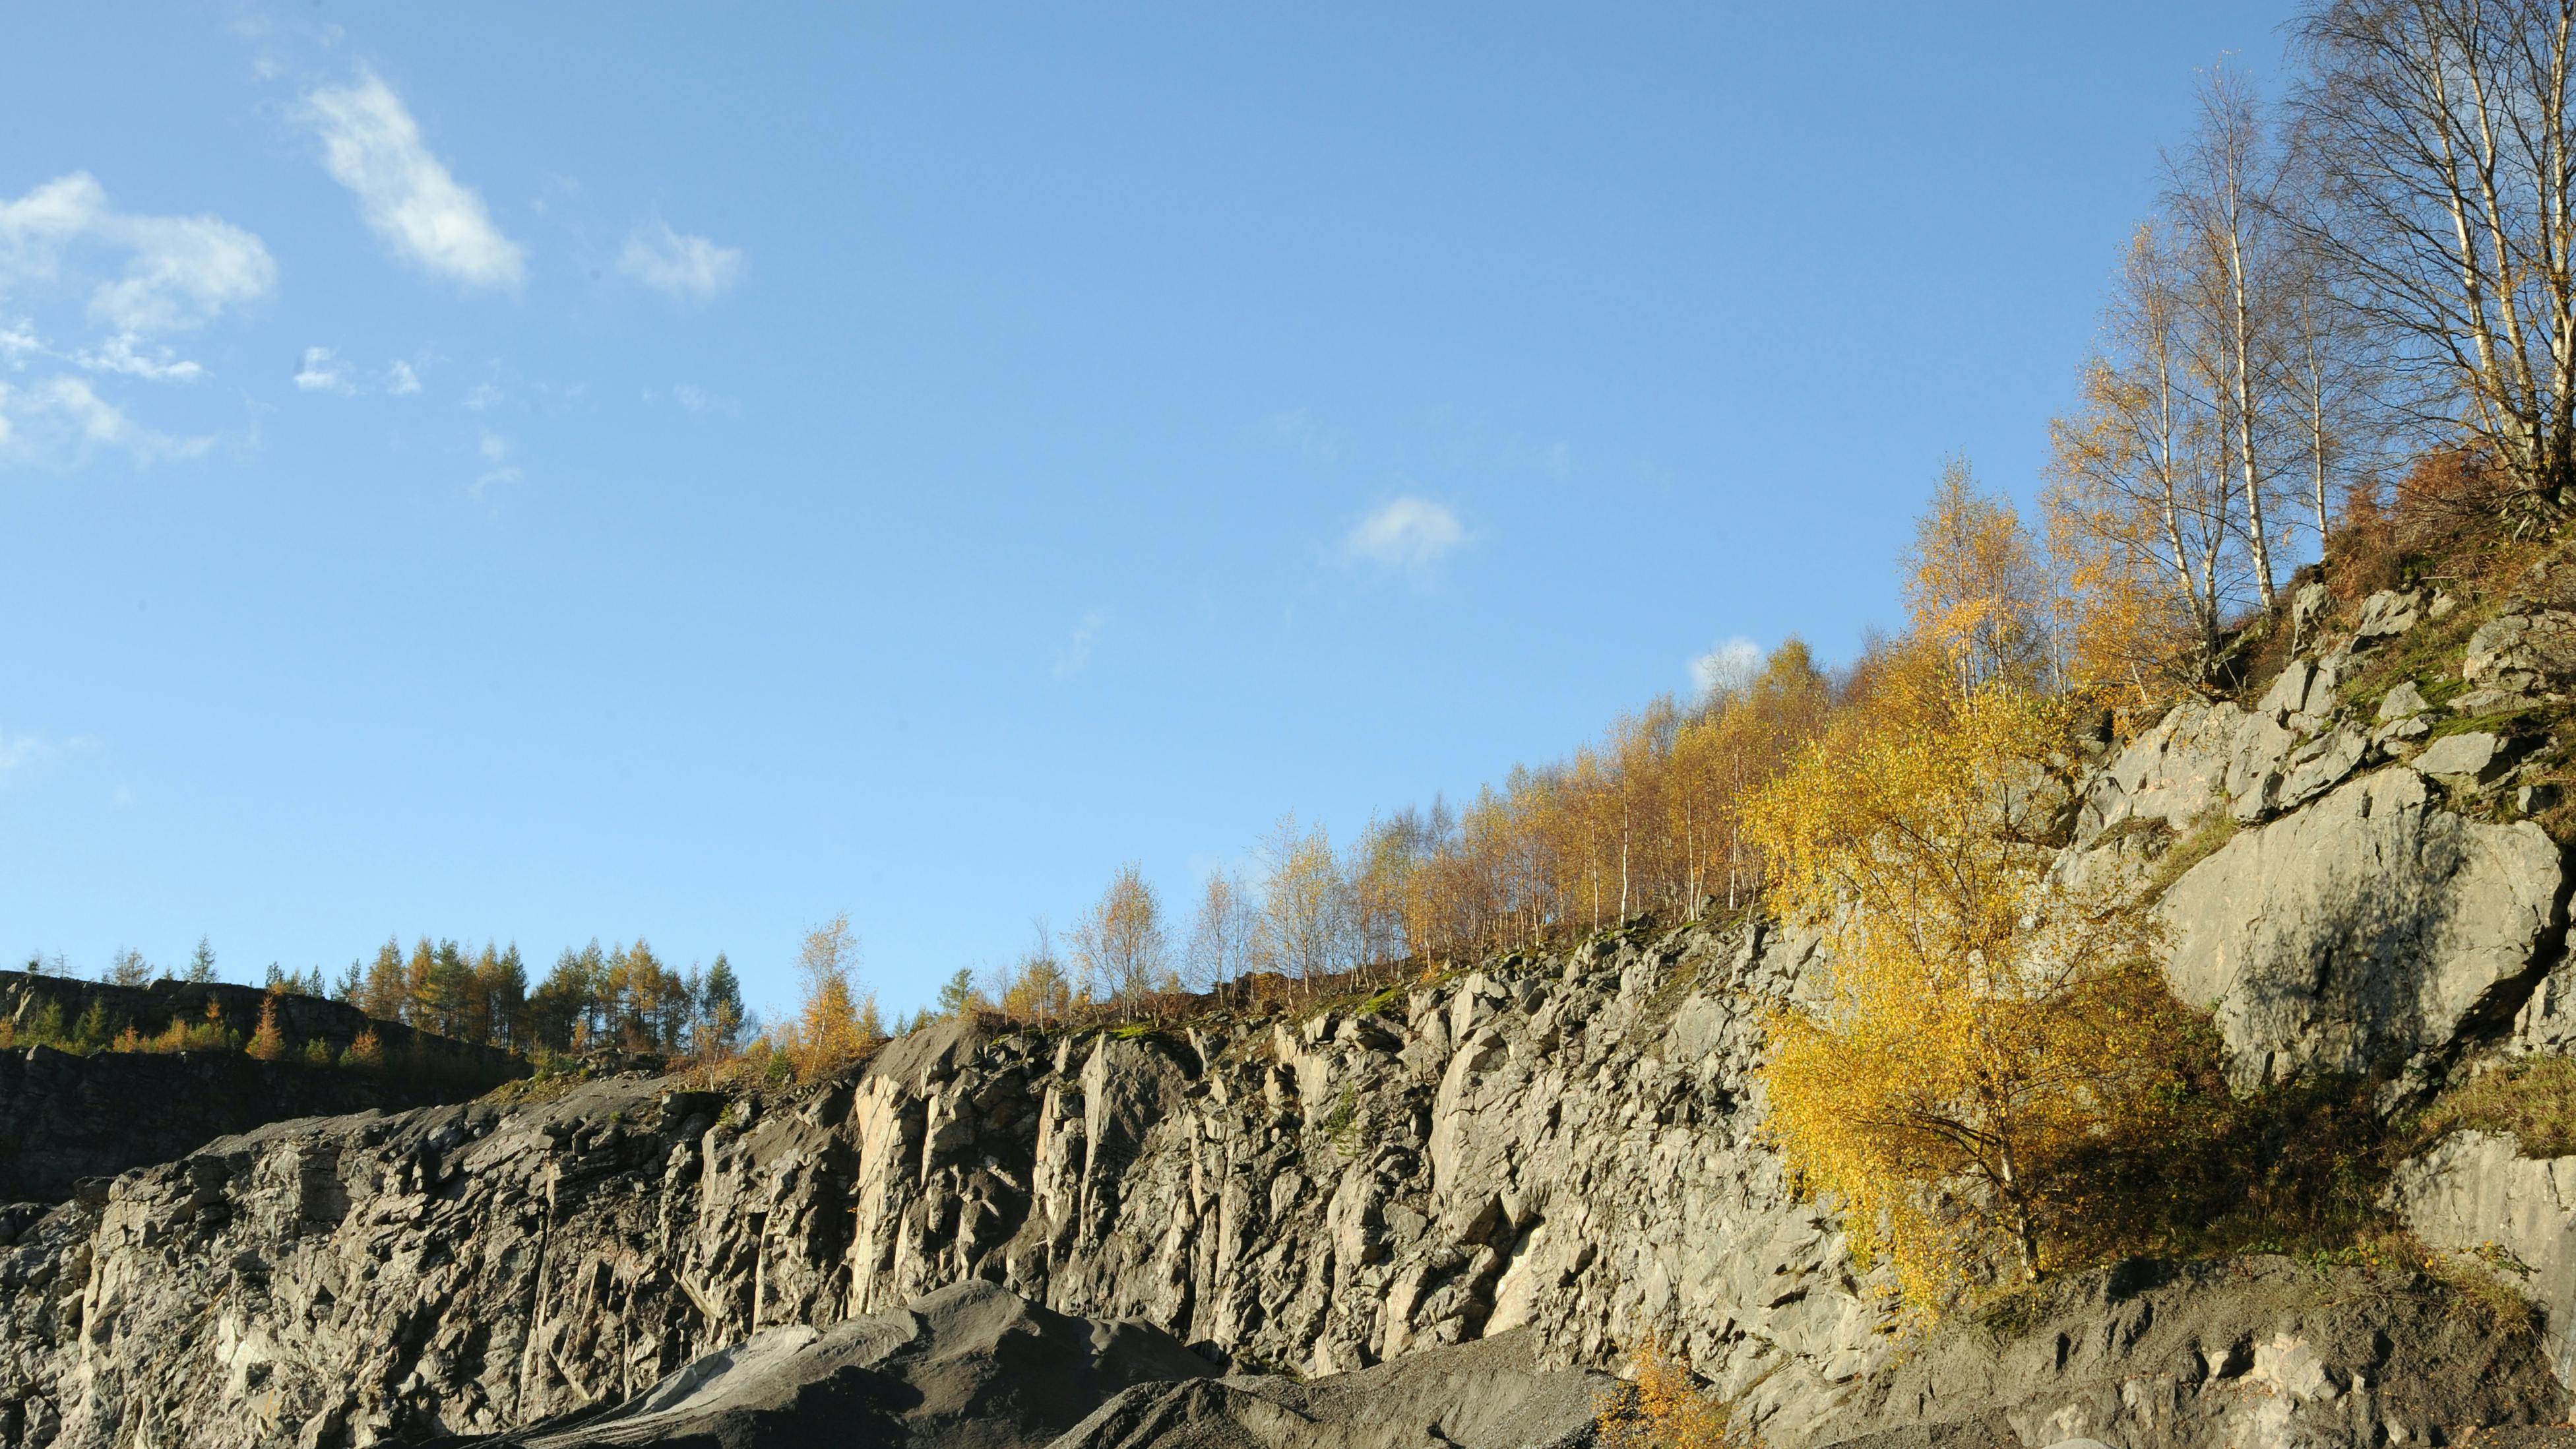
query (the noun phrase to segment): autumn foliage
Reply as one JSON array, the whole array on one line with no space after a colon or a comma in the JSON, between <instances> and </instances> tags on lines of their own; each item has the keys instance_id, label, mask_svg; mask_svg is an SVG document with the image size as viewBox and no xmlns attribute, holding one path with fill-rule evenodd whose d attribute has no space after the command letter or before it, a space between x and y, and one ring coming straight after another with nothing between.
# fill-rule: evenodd
<instances>
[{"instance_id":1,"label":"autumn foliage","mask_svg":"<svg viewBox=\"0 0 2576 1449\"><path fill-rule=\"evenodd\" d=\"M1806 1188L1833 1197L1860 1258L1891 1260L1909 1298L1932 1307L1959 1282L2001 1262L2023 1278L2045 1268L2061 1217L2082 1204L2085 1153L2157 1113L2173 1082L2174 1045L2187 1022L2154 965L2149 919L2117 890L2094 890L2058 869L2058 828L2068 806L2063 702L2002 681L1959 690L1951 661L1927 650L1888 676L1870 707L1853 712L1758 801L1750 824L1774 865L1774 906L1784 918L1821 932L1831 950L1820 998L1772 1014L1773 1054L1761 1071L1770 1102L1769 1132Z\"/></svg>"},{"instance_id":2,"label":"autumn foliage","mask_svg":"<svg viewBox=\"0 0 2576 1449\"><path fill-rule=\"evenodd\" d=\"M255 1059L271 1062L281 1060L287 1055L288 1047L277 1019L278 993L270 991L263 999L260 1019L256 1030L246 1048L247 1053Z\"/></svg>"},{"instance_id":3,"label":"autumn foliage","mask_svg":"<svg viewBox=\"0 0 2576 1449\"><path fill-rule=\"evenodd\" d=\"M1682 1360L1660 1349L1650 1348L1635 1355L1630 1380L1605 1397L1596 1416L1595 1431L1600 1449L1758 1449L1759 1442L1746 1420L1719 1396L1699 1386Z\"/></svg>"}]
</instances>

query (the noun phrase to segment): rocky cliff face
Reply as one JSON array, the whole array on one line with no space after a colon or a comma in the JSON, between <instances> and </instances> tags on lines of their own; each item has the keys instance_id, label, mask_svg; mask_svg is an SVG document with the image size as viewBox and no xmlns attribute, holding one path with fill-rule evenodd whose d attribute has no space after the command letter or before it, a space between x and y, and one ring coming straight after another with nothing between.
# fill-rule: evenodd
<instances>
[{"instance_id":1,"label":"rocky cliff face","mask_svg":"<svg viewBox=\"0 0 2576 1449\"><path fill-rule=\"evenodd\" d=\"M371 1018L344 1004L297 996L280 996L276 1016L294 1058L313 1040L342 1052L362 1031L375 1030L387 1053L387 1069L373 1072L311 1067L298 1059L265 1064L236 1051L74 1054L45 1047L0 1051L0 1203L60 1203L86 1178L105 1178L139 1165L171 1161L218 1137L276 1120L457 1101L526 1072L507 1052L449 1041ZM148 1038L171 1024L215 1020L246 1038L260 1020L264 993L247 987L168 981L138 989L18 973L0 973L0 1017L24 1035L41 1019L72 1028L95 1010L110 1035L131 1027Z\"/></svg>"},{"instance_id":2,"label":"rocky cliff face","mask_svg":"<svg viewBox=\"0 0 2576 1449\"><path fill-rule=\"evenodd\" d=\"M2445 1425L2557 1416L2567 1395L2530 1339L2449 1328L2422 1282L2270 1265L2102 1275L1900 1351L1885 1301L1855 1275L1829 1215L1796 1200L1759 1135L1761 1012L1813 983L1815 946L1750 925L1619 935L1302 1015L1215 1015L1174 1033L999 1034L956 1023L907 1037L840 1081L764 1099L634 1077L591 1083L555 1099L269 1124L125 1176L28 1224L0 1258L0 1441L44 1445L337 1445L511 1430L636 1399L690 1364L780 1326L829 1332L973 1281L1088 1320L1138 1320L1243 1369L1341 1375L1502 1342L1528 1366L1604 1365L1649 1339L1679 1350L1782 1446L1843 1440L2320 1446L2439 1442ZM2470 686L2441 709L2393 688L2365 710L2337 694L2438 611L2438 600L2377 598L2337 635L2303 603L2321 652L2293 663L2257 708L2186 706L2107 763L2085 792L2069 868L2168 873L2176 990L2216 1010L2233 1071L2248 1083L2301 1070L2391 1070L2418 1092L2494 1056L2576 1041L2564 948L2567 875L2555 844L2516 811L2532 745L2463 711L2540 699L2557 677L2550 610L2480 627ZM2436 1244L2479 1247L2508 1219L2554 1325L2576 1317L2576 1249L2558 1171L2483 1140L2458 1139L2403 1174L2397 1202ZM1270 1387L1131 1387L1079 1443L1144 1444L1159 1423L1235 1444L1295 1395Z\"/></svg>"},{"instance_id":3,"label":"rocky cliff face","mask_svg":"<svg viewBox=\"0 0 2576 1449\"><path fill-rule=\"evenodd\" d=\"M1600 1361L1648 1333L1673 1336L1788 1431L1880 1353L1887 1321L1859 1290L1828 1222L1786 1194L1775 1159L1751 1141L1752 1003L1789 988L1803 953L1748 932L1692 931L1478 973L1359 1012L1210 1024L1185 1036L989 1037L957 1026L906 1038L842 1083L769 1104L616 1080L532 1107L468 1106L263 1128L116 1182L100 1203L74 1203L33 1227L0 1267L0 1421L35 1443L120 1444L139 1433L217 1444L362 1442L434 1431L492 1431L638 1392L684 1363L771 1324L836 1324L968 1278L990 1279L1057 1310L1142 1319L1252 1362L1323 1373L1523 1326L1550 1359Z\"/></svg>"},{"instance_id":4,"label":"rocky cliff face","mask_svg":"<svg viewBox=\"0 0 2576 1449\"><path fill-rule=\"evenodd\" d=\"M71 1197L85 1179L103 1191L106 1179L139 1164L169 1162L225 1135L273 1121L374 1109L395 1110L462 1099L481 1091L495 1079L490 1075L323 1069L292 1062L262 1063L236 1051L161 1054L111 1053L83 1056L41 1048L0 1054L0 1203L52 1204Z\"/></svg>"},{"instance_id":5,"label":"rocky cliff face","mask_svg":"<svg viewBox=\"0 0 2576 1449\"><path fill-rule=\"evenodd\" d=\"M2260 1423L2326 1445L2430 1434L2456 1399L2349 1396L2385 1376L2388 1335L2325 1328L2320 1294L2251 1295L2200 1334L2174 1291L2130 1311L2127 1329L2070 1309L2045 1334L2106 1334L2100 1353L2058 1347L1985 1382L1960 1368L1898 1403L1883 1378L1897 1341L1826 1217L1789 1197L1776 1160L1753 1138L1758 1006L1795 988L1809 949L1750 930L1690 930L1505 964L1354 1011L1208 1024L1185 1036L994 1037L957 1025L902 1040L845 1081L765 1103L632 1078L589 1084L551 1102L274 1124L141 1172L37 1222L0 1263L0 1429L23 1444L346 1444L509 1429L632 1399L695 1360L782 1324L824 1330L974 1278L1067 1313L1141 1320L1246 1369L1289 1366L1314 1376L1505 1337L1536 1364L1603 1363L1652 1336L1681 1347L1782 1444L1829 1441L1906 1422L2051 1424L2130 1432L2182 1416L2206 1432L2193 1442L2262 1443ZM2546 1414L2561 1393L2535 1353L2480 1375L2508 1417ZM1212 1389L1154 1411L1178 1424L1258 1406ZM2237 1341L2312 1390L2286 1419ZM2166 1419L2141 1418L2132 1400L2151 1390ZM2160 1313L2173 1342L2137 1336ZM2183 1344L2208 1361L2178 1377Z\"/></svg>"}]
</instances>

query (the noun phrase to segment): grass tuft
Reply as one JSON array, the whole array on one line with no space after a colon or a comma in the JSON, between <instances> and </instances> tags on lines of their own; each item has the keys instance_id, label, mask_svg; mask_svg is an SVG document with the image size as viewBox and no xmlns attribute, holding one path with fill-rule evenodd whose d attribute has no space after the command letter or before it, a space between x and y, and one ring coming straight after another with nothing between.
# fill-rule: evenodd
<instances>
[{"instance_id":1,"label":"grass tuft","mask_svg":"<svg viewBox=\"0 0 2576 1449\"><path fill-rule=\"evenodd\" d=\"M2406 1135L2413 1153L2428 1149L2443 1137L2457 1131L2479 1131L2514 1135L2524 1157L2544 1159L2576 1155L2576 1057L2549 1054L2523 1057L2486 1072L2443 1092L2409 1125Z\"/></svg>"},{"instance_id":2,"label":"grass tuft","mask_svg":"<svg viewBox=\"0 0 2576 1449\"><path fill-rule=\"evenodd\" d=\"M2149 881L2146 893L2149 898L2159 897L2193 867L2212 856L2237 834L2240 824L2224 805L2216 805L2206 811L2165 851Z\"/></svg>"}]
</instances>

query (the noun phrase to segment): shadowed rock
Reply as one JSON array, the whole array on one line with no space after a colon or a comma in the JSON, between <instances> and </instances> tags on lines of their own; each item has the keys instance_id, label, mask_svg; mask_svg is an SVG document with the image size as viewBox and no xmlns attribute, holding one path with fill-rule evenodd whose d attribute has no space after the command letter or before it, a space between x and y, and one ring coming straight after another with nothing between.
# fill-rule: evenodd
<instances>
[{"instance_id":1,"label":"shadowed rock","mask_svg":"<svg viewBox=\"0 0 2576 1449\"><path fill-rule=\"evenodd\" d=\"M505 1449L584 1449L588 1446L657 1446L661 1449L811 1449L858 1444L933 1449L1033 1449L1050 1441L1112 1395L1139 1383L1214 1376L1216 1368L1159 1330L1135 1323L1094 1323L1050 1312L987 1282L953 1284L909 1306L818 1329L802 1326L767 1329L735 1347L696 1360L626 1405L573 1414L498 1438L444 1441Z\"/></svg>"}]
</instances>

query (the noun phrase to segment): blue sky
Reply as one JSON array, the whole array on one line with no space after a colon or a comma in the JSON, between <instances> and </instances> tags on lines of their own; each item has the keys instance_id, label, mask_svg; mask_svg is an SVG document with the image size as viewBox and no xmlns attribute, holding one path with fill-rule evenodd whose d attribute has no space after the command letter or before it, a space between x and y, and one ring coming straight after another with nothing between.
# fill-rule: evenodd
<instances>
[{"instance_id":1,"label":"blue sky","mask_svg":"<svg viewBox=\"0 0 2576 1449\"><path fill-rule=\"evenodd\" d=\"M759 1000L782 1001L799 930L846 908L889 1007L1018 951L1040 914L1062 925L1130 858L1179 905L1290 810L1335 828L1562 753L1724 641L1802 635L1833 658L1897 615L1891 558L1950 453L2027 499L2124 235L2155 198L2157 149L2187 127L2194 69L2226 55L2275 74L2285 5L1067 6L369 6L13 6L0 27L0 812L0 949L96 971L123 945L171 963L208 935L228 976L347 961L393 934L515 940L540 964L568 943L645 937L678 962L729 952Z\"/></svg>"}]
</instances>

